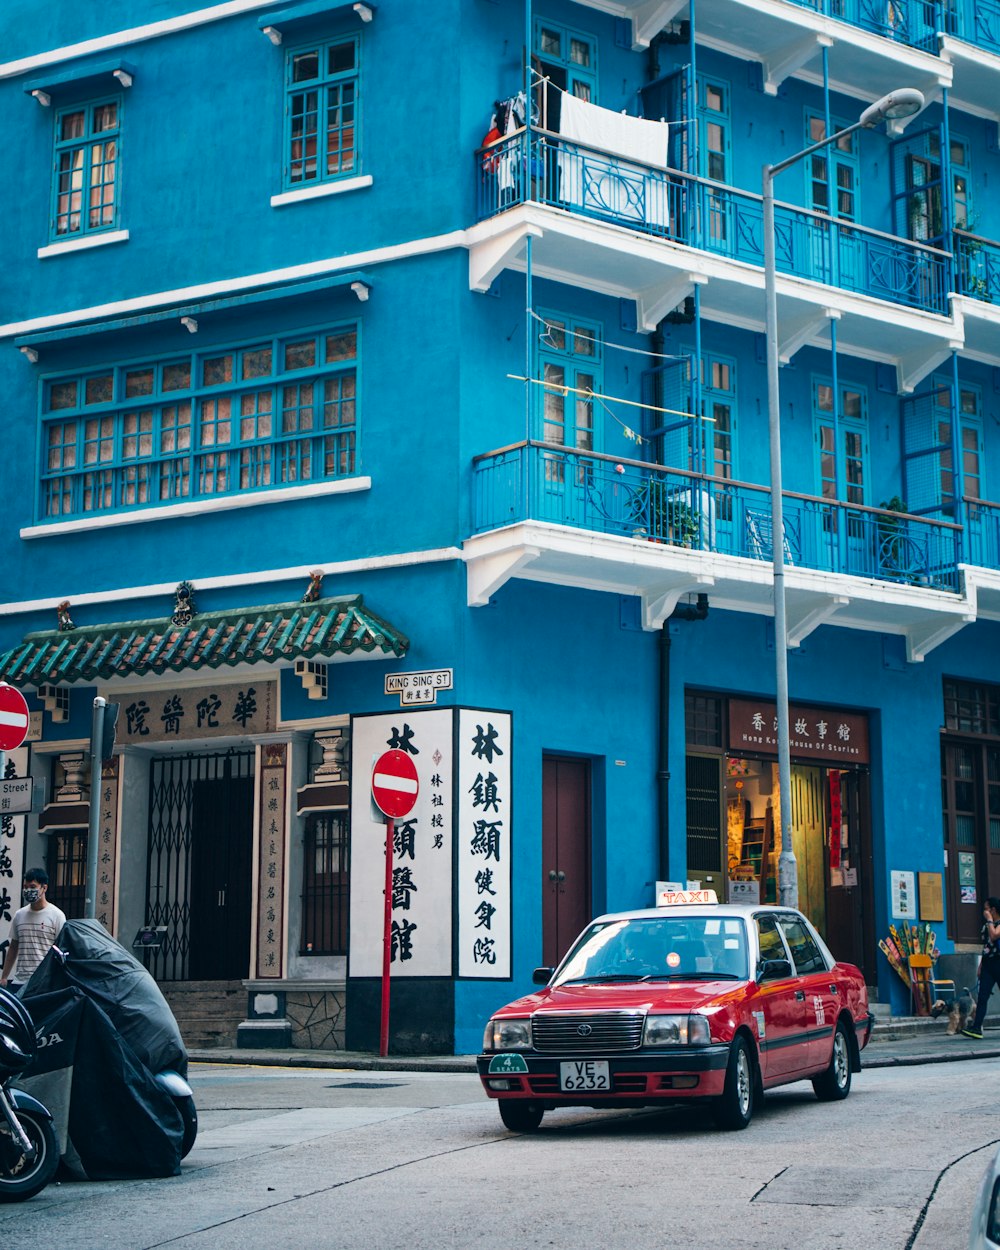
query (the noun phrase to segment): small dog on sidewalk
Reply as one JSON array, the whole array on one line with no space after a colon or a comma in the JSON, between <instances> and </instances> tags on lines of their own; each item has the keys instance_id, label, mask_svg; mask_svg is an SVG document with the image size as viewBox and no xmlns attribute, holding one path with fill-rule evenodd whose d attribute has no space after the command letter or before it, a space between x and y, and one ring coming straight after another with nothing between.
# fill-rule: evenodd
<instances>
[{"instance_id":1,"label":"small dog on sidewalk","mask_svg":"<svg viewBox=\"0 0 1000 1250\"><path fill-rule=\"evenodd\" d=\"M966 1026L973 1009L973 1001L968 987L964 987L961 992L957 994L950 1006L943 1000L938 1000L932 1005L931 1014L936 1017L947 1012L948 1018L946 1033L950 1035L959 1034Z\"/></svg>"}]
</instances>

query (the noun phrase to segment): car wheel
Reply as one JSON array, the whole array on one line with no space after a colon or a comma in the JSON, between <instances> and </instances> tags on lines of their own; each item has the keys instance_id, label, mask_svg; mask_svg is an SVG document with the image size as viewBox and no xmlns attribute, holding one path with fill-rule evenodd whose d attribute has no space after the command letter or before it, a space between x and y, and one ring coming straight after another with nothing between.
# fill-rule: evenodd
<instances>
[{"instance_id":1,"label":"car wheel","mask_svg":"<svg viewBox=\"0 0 1000 1250\"><path fill-rule=\"evenodd\" d=\"M716 1108L716 1118L720 1127L730 1130L742 1130L748 1126L752 1118L754 1106L754 1094L756 1082L753 1061L745 1038L737 1035L731 1046L723 1094Z\"/></svg>"},{"instance_id":2,"label":"car wheel","mask_svg":"<svg viewBox=\"0 0 1000 1250\"><path fill-rule=\"evenodd\" d=\"M820 1101L835 1101L845 1099L850 1092L852 1079L850 1047L844 1023L839 1022L834 1035L832 1055L828 1068L821 1074L812 1080L813 1090Z\"/></svg>"},{"instance_id":3,"label":"car wheel","mask_svg":"<svg viewBox=\"0 0 1000 1250\"><path fill-rule=\"evenodd\" d=\"M539 1104L531 1101L505 1099L498 1102L499 1112L504 1125L512 1131L526 1133L534 1132L539 1128L545 1109Z\"/></svg>"}]
</instances>

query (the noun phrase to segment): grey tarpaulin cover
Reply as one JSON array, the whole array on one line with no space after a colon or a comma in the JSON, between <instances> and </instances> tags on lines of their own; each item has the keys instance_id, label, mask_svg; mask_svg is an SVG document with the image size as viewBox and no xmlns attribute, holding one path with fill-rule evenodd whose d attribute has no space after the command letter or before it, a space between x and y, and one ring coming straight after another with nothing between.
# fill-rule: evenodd
<instances>
[{"instance_id":1,"label":"grey tarpaulin cover","mask_svg":"<svg viewBox=\"0 0 1000 1250\"><path fill-rule=\"evenodd\" d=\"M169 1068L186 1076L187 1056L172 1012L149 973L94 920L68 920L56 943L20 994L32 1016L40 1043L38 1054L18 1085L39 1098L53 1114L63 1161L75 1173L93 1180L176 1175L179 1171L184 1128L182 1118L171 1096L154 1080L154 1073Z\"/></svg>"}]
</instances>

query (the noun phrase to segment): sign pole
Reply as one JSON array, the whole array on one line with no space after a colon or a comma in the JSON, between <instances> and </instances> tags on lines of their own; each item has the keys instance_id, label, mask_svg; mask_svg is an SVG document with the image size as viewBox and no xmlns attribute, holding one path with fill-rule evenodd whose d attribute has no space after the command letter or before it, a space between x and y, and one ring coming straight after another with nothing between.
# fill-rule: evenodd
<instances>
[{"instance_id":1,"label":"sign pole","mask_svg":"<svg viewBox=\"0 0 1000 1250\"><path fill-rule=\"evenodd\" d=\"M388 1053L391 960L392 884L394 841L394 819L388 815L385 822L386 838L385 861L385 890L384 913L383 952L381 997L380 1057L386 1057Z\"/></svg>"},{"instance_id":2,"label":"sign pole","mask_svg":"<svg viewBox=\"0 0 1000 1250\"><path fill-rule=\"evenodd\" d=\"M91 743L91 765L90 798L88 816L87 862L85 884L86 891L84 913L84 918L97 918L97 879L99 868L100 797L102 781L102 762L100 758L104 724L106 700L99 696L94 698L93 705Z\"/></svg>"}]
</instances>

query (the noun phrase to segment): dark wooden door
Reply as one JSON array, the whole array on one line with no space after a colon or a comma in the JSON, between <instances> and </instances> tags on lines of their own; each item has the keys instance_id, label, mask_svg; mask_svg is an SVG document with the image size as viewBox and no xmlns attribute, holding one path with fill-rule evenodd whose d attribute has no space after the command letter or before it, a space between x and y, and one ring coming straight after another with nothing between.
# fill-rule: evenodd
<instances>
[{"instance_id":1,"label":"dark wooden door","mask_svg":"<svg viewBox=\"0 0 1000 1250\"><path fill-rule=\"evenodd\" d=\"M841 870L838 881L829 865L829 851L831 803L831 770L828 769L826 787L827 829L825 843L827 854L826 927L823 936L837 960L855 964L865 973L867 984L876 984L873 931L874 927L873 858L867 775L862 772L839 771L841 822Z\"/></svg>"},{"instance_id":2,"label":"dark wooden door","mask_svg":"<svg viewBox=\"0 0 1000 1250\"><path fill-rule=\"evenodd\" d=\"M254 777L224 777L195 780L192 790L191 825L190 938L188 975L191 980L230 980L245 977L249 970L251 904L251 867Z\"/></svg>"},{"instance_id":3,"label":"dark wooden door","mask_svg":"<svg viewBox=\"0 0 1000 1250\"><path fill-rule=\"evenodd\" d=\"M993 745L953 740L942 743L942 770L945 840L947 859L946 883L949 921L948 933L955 941L977 943L980 937L983 901L989 896L1000 896L1000 748Z\"/></svg>"},{"instance_id":4,"label":"dark wooden door","mask_svg":"<svg viewBox=\"0 0 1000 1250\"><path fill-rule=\"evenodd\" d=\"M543 963L548 966L556 965L591 917L590 862L591 828L591 771L589 761L546 755L543 759L542 876Z\"/></svg>"}]
</instances>

